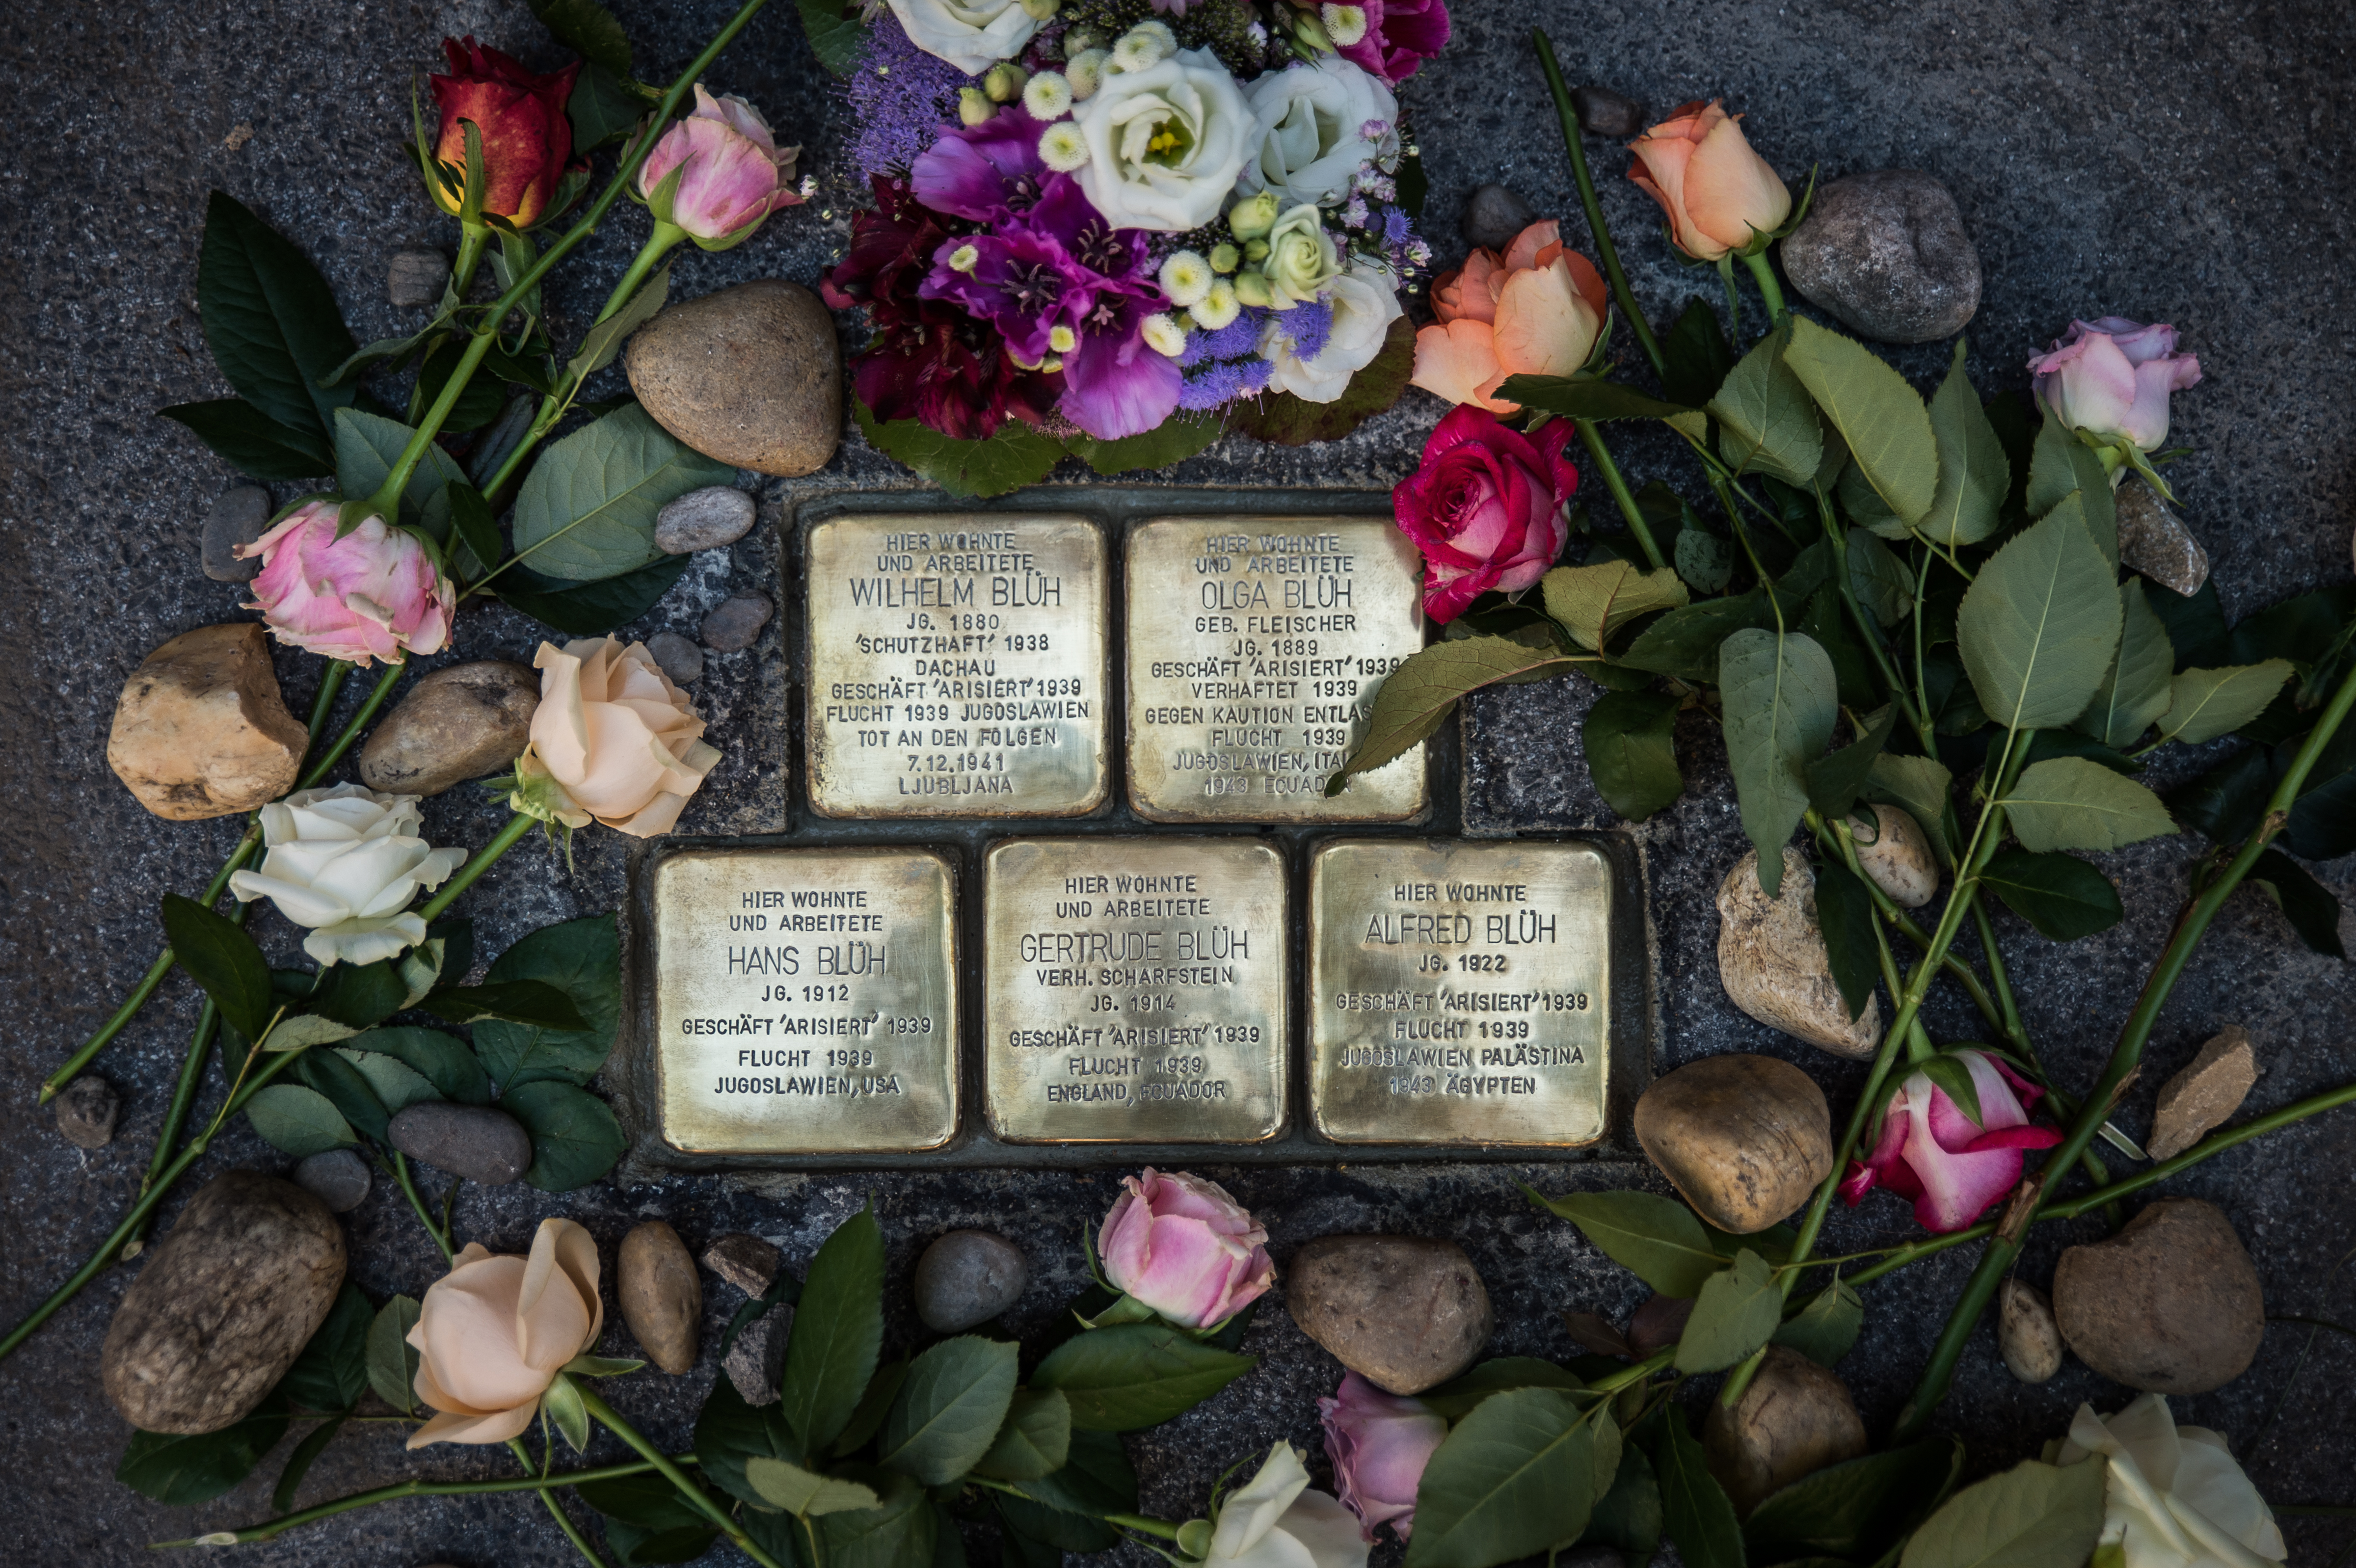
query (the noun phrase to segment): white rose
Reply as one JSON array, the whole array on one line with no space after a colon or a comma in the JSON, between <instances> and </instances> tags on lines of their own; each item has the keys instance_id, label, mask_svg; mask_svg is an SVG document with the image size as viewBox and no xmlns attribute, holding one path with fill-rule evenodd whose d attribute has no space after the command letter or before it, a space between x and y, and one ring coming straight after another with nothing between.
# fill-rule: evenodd
<instances>
[{"instance_id":1,"label":"white rose","mask_svg":"<svg viewBox=\"0 0 2356 1568\"><path fill-rule=\"evenodd\" d=\"M1114 227L1177 232L1199 228L1215 219L1233 188L1248 148L1253 123L1232 77L1210 50L1182 51L1142 70L1106 74L1098 91L1076 109L1074 122L1087 140L1090 162L1077 173L1087 197Z\"/></svg>"},{"instance_id":2,"label":"white rose","mask_svg":"<svg viewBox=\"0 0 2356 1568\"><path fill-rule=\"evenodd\" d=\"M341 962L359 965L389 958L426 941L426 923L406 909L419 891L438 888L466 859L460 848L432 849L422 837L418 796L377 793L356 784L299 792L261 808L265 853L260 872L239 869L230 879L230 890L241 903L267 897L291 923L312 929L304 951L323 966Z\"/></svg>"},{"instance_id":3,"label":"white rose","mask_svg":"<svg viewBox=\"0 0 2356 1568\"><path fill-rule=\"evenodd\" d=\"M1285 205L1338 202L1347 195L1352 178L1361 166L1397 145L1398 104L1388 85L1346 59L1329 55L1314 65L1299 65L1261 75L1244 92L1254 119L1254 146L1240 173L1237 187L1247 196L1266 188ZM1380 121L1386 129L1374 140L1363 134L1368 123Z\"/></svg>"},{"instance_id":4,"label":"white rose","mask_svg":"<svg viewBox=\"0 0 2356 1568\"><path fill-rule=\"evenodd\" d=\"M1295 1448L1280 1441L1251 1482L1226 1499L1212 1527L1209 1550L1201 1568L1365 1568L1371 1552L1354 1514L1333 1497L1307 1489L1309 1477Z\"/></svg>"},{"instance_id":5,"label":"white rose","mask_svg":"<svg viewBox=\"0 0 2356 1568\"><path fill-rule=\"evenodd\" d=\"M1041 24L1013 0L888 0L890 8L910 39L919 49L949 62L969 76L981 76L995 63L1016 57L1029 42Z\"/></svg>"},{"instance_id":6,"label":"white rose","mask_svg":"<svg viewBox=\"0 0 2356 1568\"><path fill-rule=\"evenodd\" d=\"M1382 268L1360 264L1332 281L1324 296L1333 312L1333 325L1324 345L1312 360L1299 357L1281 315L1270 318L1261 354L1274 364L1268 386L1273 390L1288 391L1310 402L1329 403L1340 399L1351 378L1380 354L1392 322L1404 315L1391 276Z\"/></svg>"},{"instance_id":7,"label":"white rose","mask_svg":"<svg viewBox=\"0 0 2356 1568\"><path fill-rule=\"evenodd\" d=\"M2286 1543L2261 1496L2231 1456L2223 1437L2210 1429L2175 1425L2164 1397L2148 1392L2106 1420L2083 1403L2053 1462L2068 1465L2099 1453L2109 1460L2102 1546L2117 1546L2127 1568L2264 1568L2286 1559Z\"/></svg>"}]
</instances>

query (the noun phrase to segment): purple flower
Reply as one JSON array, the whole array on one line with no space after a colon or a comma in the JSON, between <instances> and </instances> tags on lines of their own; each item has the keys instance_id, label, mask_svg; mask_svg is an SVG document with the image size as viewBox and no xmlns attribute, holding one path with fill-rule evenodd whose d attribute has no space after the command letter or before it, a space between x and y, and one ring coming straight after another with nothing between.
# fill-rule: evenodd
<instances>
[{"instance_id":1,"label":"purple flower","mask_svg":"<svg viewBox=\"0 0 2356 1568\"><path fill-rule=\"evenodd\" d=\"M898 25L869 27L867 43L845 91L857 132L848 150L851 160L865 177L905 170L955 121L958 94L967 79L956 67L916 48Z\"/></svg>"},{"instance_id":2,"label":"purple flower","mask_svg":"<svg viewBox=\"0 0 2356 1568\"><path fill-rule=\"evenodd\" d=\"M1143 433L1160 425L1177 408L1183 377L1175 362L1146 345L1141 329L1154 303L1108 292L1100 295L1082 322L1076 349L1065 357L1066 392L1060 410L1090 435L1108 441Z\"/></svg>"},{"instance_id":3,"label":"purple flower","mask_svg":"<svg viewBox=\"0 0 2356 1568\"><path fill-rule=\"evenodd\" d=\"M978 126L950 128L910 163L911 185L918 199L932 209L979 221L995 223L1029 209L1039 200L1048 172L1037 151L1044 125L1021 106L1010 106Z\"/></svg>"},{"instance_id":4,"label":"purple flower","mask_svg":"<svg viewBox=\"0 0 2356 1568\"><path fill-rule=\"evenodd\" d=\"M1295 356L1303 361L1314 359L1329 341L1333 323L1333 305L1322 299L1302 304L1284 315L1280 328L1293 344Z\"/></svg>"},{"instance_id":5,"label":"purple flower","mask_svg":"<svg viewBox=\"0 0 2356 1568\"><path fill-rule=\"evenodd\" d=\"M1179 394L1179 407L1193 411L1208 411L1241 398L1255 396L1264 390L1274 368L1269 360L1256 357L1248 360L1210 362L1198 372L1188 374Z\"/></svg>"}]
</instances>

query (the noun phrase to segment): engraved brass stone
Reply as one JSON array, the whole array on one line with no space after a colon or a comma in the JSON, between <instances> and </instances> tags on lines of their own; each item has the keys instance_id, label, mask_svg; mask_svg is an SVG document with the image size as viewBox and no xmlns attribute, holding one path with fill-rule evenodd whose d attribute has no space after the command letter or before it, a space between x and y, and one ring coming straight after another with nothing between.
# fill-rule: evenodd
<instances>
[{"instance_id":1,"label":"engraved brass stone","mask_svg":"<svg viewBox=\"0 0 2356 1568\"><path fill-rule=\"evenodd\" d=\"M689 1153L760 1155L927 1150L948 1142L957 1130L958 1097L954 869L946 858L925 850L841 848L709 848L677 852L659 862L654 886L656 1034L663 1138Z\"/></svg>"},{"instance_id":2,"label":"engraved brass stone","mask_svg":"<svg viewBox=\"0 0 2356 1568\"><path fill-rule=\"evenodd\" d=\"M1602 854L1584 844L1357 841L1329 844L1312 861L1308 996L1312 1118L1319 1134L1340 1142L1582 1146L1603 1136L1610 1053L1610 869Z\"/></svg>"},{"instance_id":3,"label":"engraved brass stone","mask_svg":"<svg viewBox=\"0 0 2356 1568\"><path fill-rule=\"evenodd\" d=\"M1279 1135L1286 1125L1286 874L1280 851L1266 843L1238 838L1096 838L1010 840L985 857L984 1019L986 1106L996 1134L1012 1142L1252 1143Z\"/></svg>"},{"instance_id":4,"label":"engraved brass stone","mask_svg":"<svg viewBox=\"0 0 2356 1568\"><path fill-rule=\"evenodd\" d=\"M1421 745L1374 772L1353 778L1343 795L1328 800L1323 787L1363 732L1376 685L1423 643L1418 552L1388 518L1217 517L1149 520L1132 530L1127 551L1128 783L1134 809L1151 820L1177 822L1389 822L1417 819L1428 806L1428 766Z\"/></svg>"},{"instance_id":5,"label":"engraved brass stone","mask_svg":"<svg viewBox=\"0 0 2356 1568\"><path fill-rule=\"evenodd\" d=\"M807 732L811 805L823 816L853 817L1068 816L1094 811L1108 792L1108 570L1104 536L1095 525L1074 517L923 515L841 517L814 525L809 535L807 584L809 660Z\"/></svg>"}]
</instances>

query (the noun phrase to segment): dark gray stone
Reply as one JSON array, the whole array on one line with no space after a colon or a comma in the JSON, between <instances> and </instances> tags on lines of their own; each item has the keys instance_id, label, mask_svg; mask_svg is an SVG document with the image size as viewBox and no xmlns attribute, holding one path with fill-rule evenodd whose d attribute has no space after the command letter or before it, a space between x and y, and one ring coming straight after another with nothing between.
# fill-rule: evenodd
<instances>
[{"instance_id":1,"label":"dark gray stone","mask_svg":"<svg viewBox=\"0 0 2356 1568\"><path fill-rule=\"evenodd\" d=\"M756 517L756 504L752 495L733 486L716 485L691 492L664 506L657 514L655 541L659 549L672 554L685 554L732 545L751 528Z\"/></svg>"},{"instance_id":2,"label":"dark gray stone","mask_svg":"<svg viewBox=\"0 0 2356 1568\"><path fill-rule=\"evenodd\" d=\"M1605 87L1585 84L1571 89L1573 107L1580 127L1589 133L1615 140L1634 138L1645 128L1644 104Z\"/></svg>"},{"instance_id":3,"label":"dark gray stone","mask_svg":"<svg viewBox=\"0 0 2356 1568\"><path fill-rule=\"evenodd\" d=\"M487 1187L503 1186L517 1180L530 1165L532 1149L528 1133L514 1118L493 1107L425 1101L405 1108L391 1118L386 1137L398 1151L434 1168Z\"/></svg>"},{"instance_id":4,"label":"dark gray stone","mask_svg":"<svg viewBox=\"0 0 2356 1568\"><path fill-rule=\"evenodd\" d=\"M1508 187L1486 183L1475 188L1466 201L1459 225L1467 246L1503 251L1521 230L1538 219L1530 204Z\"/></svg>"},{"instance_id":5,"label":"dark gray stone","mask_svg":"<svg viewBox=\"0 0 2356 1568\"><path fill-rule=\"evenodd\" d=\"M451 275L451 263L442 252L430 250L404 250L394 252L388 262L388 302L399 308L430 307L440 304Z\"/></svg>"},{"instance_id":6,"label":"dark gray stone","mask_svg":"<svg viewBox=\"0 0 2356 1568\"><path fill-rule=\"evenodd\" d=\"M748 1296L765 1294L776 1275L780 1255L776 1247L756 1236L735 1232L714 1240L707 1248L701 1260L703 1266Z\"/></svg>"},{"instance_id":7,"label":"dark gray stone","mask_svg":"<svg viewBox=\"0 0 2356 1568\"><path fill-rule=\"evenodd\" d=\"M722 1369L744 1402L755 1407L777 1403L786 1347L794 1316L793 1307L776 1303L739 1330L722 1363Z\"/></svg>"},{"instance_id":8,"label":"dark gray stone","mask_svg":"<svg viewBox=\"0 0 2356 1568\"><path fill-rule=\"evenodd\" d=\"M339 1214L353 1211L367 1199L372 1185L372 1175L366 1162L351 1150L338 1148L309 1156L299 1162L293 1172L293 1180L319 1199L332 1211Z\"/></svg>"},{"instance_id":9,"label":"dark gray stone","mask_svg":"<svg viewBox=\"0 0 2356 1568\"><path fill-rule=\"evenodd\" d=\"M693 641L675 632L664 631L648 637L646 642L648 651L666 676L679 686L693 685L702 674L704 662L702 651Z\"/></svg>"},{"instance_id":10,"label":"dark gray stone","mask_svg":"<svg viewBox=\"0 0 2356 1568\"><path fill-rule=\"evenodd\" d=\"M1867 338L1900 345L1937 341L1962 330L1979 308L1982 284L1980 263L1953 196L1940 181L1917 170L1893 169L1847 176L1819 188L1804 221L1780 247L1785 273L1800 293Z\"/></svg>"},{"instance_id":11,"label":"dark gray stone","mask_svg":"<svg viewBox=\"0 0 2356 1568\"><path fill-rule=\"evenodd\" d=\"M920 1320L937 1332L952 1335L998 1317L1019 1300L1029 1281L1029 1264L1022 1250L995 1233L963 1229L947 1233L931 1243L917 1261L914 1280L916 1308Z\"/></svg>"},{"instance_id":12,"label":"dark gray stone","mask_svg":"<svg viewBox=\"0 0 2356 1568\"><path fill-rule=\"evenodd\" d=\"M73 1080L57 1097L55 1110L58 1130L70 1143L85 1150L106 1147L113 1139L121 1099L112 1085L95 1074L85 1073Z\"/></svg>"},{"instance_id":13,"label":"dark gray stone","mask_svg":"<svg viewBox=\"0 0 2356 1568\"><path fill-rule=\"evenodd\" d=\"M237 548L258 540L274 507L269 492L254 485L240 485L225 491L214 501L204 524L200 544L201 568L207 577L218 581L246 584L259 575L262 564L259 558L241 560L234 554Z\"/></svg>"},{"instance_id":14,"label":"dark gray stone","mask_svg":"<svg viewBox=\"0 0 2356 1568\"><path fill-rule=\"evenodd\" d=\"M704 645L717 653L735 653L752 646L774 613L774 604L765 594L744 593L730 596L703 618L699 630Z\"/></svg>"}]
</instances>

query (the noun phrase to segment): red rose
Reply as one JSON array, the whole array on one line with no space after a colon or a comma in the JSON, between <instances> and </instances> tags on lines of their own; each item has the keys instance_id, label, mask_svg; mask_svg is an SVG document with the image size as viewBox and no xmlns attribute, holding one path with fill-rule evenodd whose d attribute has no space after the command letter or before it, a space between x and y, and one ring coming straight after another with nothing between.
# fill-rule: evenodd
<instances>
[{"instance_id":1,"label":"red rose","mask_svg":"<svg viewBox=\"0 0 2356 1568\"><path fill-rule=\"evenodd\" d=\"M1423 602L1427 616L1442 624L1459 616L1479 594L1492 589L1514 593L1533 585L1554 564L1568 539L1565 506L1579 482L1576 467L1562 454L1569 430L1557 424L1538 442L1505 427L1494 414L1469 404L1453 409L1430 435L1418 471L1393 490L1396 517L1428 563Z\"/></svg>"},{"instance_id":2,"label":"red rose","mask_svg":"<svg viewBox=\"0 0 2356 1568\"><path fill-rule=\"evenodd\" d=\"M474 122L480 134L487 182L483 211L526 229L543 216L570 164L573 139L564 106L582 66L579 60L551 75L533 75L509 55L477 45L471 35L462 42L445 37L443 44L453 74L428 78L442 118L434 158L463 180L466 151L461 120ZM437 182L428 181L431 195L444 209L456 216L459 205ZM573 166L586 170L586 159Z\"/></svg>"}]
</instances>

